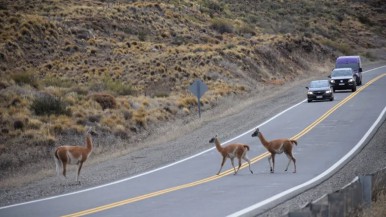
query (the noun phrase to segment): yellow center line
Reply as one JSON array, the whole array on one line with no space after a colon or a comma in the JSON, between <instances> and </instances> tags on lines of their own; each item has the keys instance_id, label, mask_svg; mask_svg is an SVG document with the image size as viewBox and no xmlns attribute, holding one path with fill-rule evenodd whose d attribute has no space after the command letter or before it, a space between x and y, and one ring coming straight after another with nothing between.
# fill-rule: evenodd
<instances>
[{"instance_id":1,"label":"yellow center line","mask_svg":"<svg viewBox=\"0 0 386 217\"><path fill-rule=\"evenodd\" d=\"M227 170L222 173L219 175L210 176L210 177L204 179L189 183L174 187L169 188L162 190L139 196L127 199L113 203L94 208L86 210L72 214L66 215L63 217L69 217L82 216L98 212L116 207L135 202L154 197L179 190L192 187L199 185L219 179L223 177L234 173L233 168L228 170ZM258 156L251 160L251 164L260 160L270 155L266 152ZM245 163L244 163L241 168L245 168L249 164Z\"/></svg>"},{"instance_id":2,"label":"yellow center line","mask_svg":"<svg viewBox=\"0 0 386 217\"><path fill-rule=\"evenodd\" d=\"M200 180L185 184L161 190L146 194L112 203L94 208L63 216L64 217L75 217L87 215L109 209L139 201L158 196L179 190L188 188L203 184L209 182L216 180L228 175L233 174L233 168L231 168L218 175L211 176ZM315 121L300 132L291 138L297 140L306 134L340 107L377 80L381 78L386 75L386 74L381 74L367 83L361 87L355 92L351 94L343 100L329 110ZM255 163L260 160L270 155L269 151L251 159L251 164ZM249 165L245 162L241 167L241 169L245 168Z\"/></svg>"}]
</instances>

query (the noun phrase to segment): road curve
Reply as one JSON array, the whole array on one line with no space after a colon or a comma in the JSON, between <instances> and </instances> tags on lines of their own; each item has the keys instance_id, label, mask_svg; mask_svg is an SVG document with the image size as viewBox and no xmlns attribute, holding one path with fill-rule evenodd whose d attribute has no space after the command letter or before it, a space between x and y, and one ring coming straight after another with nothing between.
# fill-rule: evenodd
<instances>
[{"instance_id":1,"label":"road curve","mask_svg":"<svg viewBox=\"0 0 386 217\"><path fill-rule=\"evenodd\" d=\"M335 95L335 101L310 103L303 101L286 110L259 126L267 139L271 139L284 137L297 139L299 144L293 152L298 163L298 173L282 172L288 160L282 155L277 156L276 173L270 174L268 169L267 154L265 150L257 139L250 136L253 129L224 143L237 142L250 144L252 148L248 154L254 163L252 167L255 174L251 175L247 170L241 170L237 176L232 175L229 161L225 164L223 173L219 176L215 175L219 167L221 159L216 150L211 149L174 164L143 174L110 184L78 192L45 199L0 208L0 216L81 216L85 215L102 216L181 216L206 216L247 215L261 212L290 196L311 187L319 181L314 181L319 175L321 181L325 179L339 167L336 163L344 164L362 145L384 117L386 101L383 95L386 91L386 67L382 67L364 73L364 84L355 92L340 92ZM209 138L202 138L203 142L208 142Z\"/></svg>"}]
</instances>

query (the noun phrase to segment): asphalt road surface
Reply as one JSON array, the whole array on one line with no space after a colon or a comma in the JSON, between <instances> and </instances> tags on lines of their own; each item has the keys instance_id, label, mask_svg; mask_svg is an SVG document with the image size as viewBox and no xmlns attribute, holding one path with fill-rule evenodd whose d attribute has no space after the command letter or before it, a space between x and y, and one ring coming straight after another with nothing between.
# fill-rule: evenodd
<instances>
[{"instance_id":1,"label":"asphalt road surface","mask_svg":"<svg viewBox=\"0 0 386 217\"><path fill-rule=\"evenodd\" d=\"M268 141L277 138L290 138L298 140L298 145L294 149L294 156L297 161L297 173L292 173L293 165L291 164L288 172L284 172L288 159L284 154L276 156L275 173L270 174L267 159L268 153L256 137L251 137L253 129L229 141L221 141L227 144L233 142L249 144L252 148L248 154L253 163L252 168L255 174L250 174L245 164L238 174L234 175L228 159L221 174L216 175L221 163L221 156L214 148L178 162L155 170L106 185L88 189L82 191L0 208L0 216L113 216L233 216L257 214L319 183L337 170L361 149L367 138L384 119L386 107L386 67L374 69L363 74L363 85L358 88L356 92L346 91L337 91L334 101L308 103L304 101L300 102L258 126Z\"/></svg>"}]
</instances>

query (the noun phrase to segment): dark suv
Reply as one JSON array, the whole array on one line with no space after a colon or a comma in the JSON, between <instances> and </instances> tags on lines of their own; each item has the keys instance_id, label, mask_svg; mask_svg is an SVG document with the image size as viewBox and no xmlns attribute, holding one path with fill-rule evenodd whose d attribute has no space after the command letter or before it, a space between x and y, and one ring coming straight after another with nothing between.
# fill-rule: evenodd
<instances>
[{"instance_id":1,"label":"dark suv","mask_svg":"<svg viewBox=\"0 0 386 217\"><path fill-rule=\"evenodd\" d=\"M307 94L307 98L308 102L310 102L314 100L328 100L333 101L334 99L334 95L329 82L328 80L315 80L311 81L308 87L305 88L308 90Z\"/></svg>"},{"instance_id":2,"label":"dark suv","mask_svg":"<svg viewBox=\"0 0 386 217\"><path fill-rule=\"evenodd\" d=\"M353 70L350 68L337 68L332 71L330 76L328 76L330 79L330 83L334 92L337 90L340 90L351 89L353 93L354 92L356 91L356 85L357 87L356 81Z\"/></svg>"}]
</instances>

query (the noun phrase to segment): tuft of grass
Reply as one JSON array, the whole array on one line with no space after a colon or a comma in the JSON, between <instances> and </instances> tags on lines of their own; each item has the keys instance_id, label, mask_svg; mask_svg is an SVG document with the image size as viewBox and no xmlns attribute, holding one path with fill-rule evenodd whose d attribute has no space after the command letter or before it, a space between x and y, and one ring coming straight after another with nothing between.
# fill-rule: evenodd
<instances>
[{"instance_id":1,"label":"tuft of grass","mask_svg":"<svg viewBox=\"0 0 386 217\"><path fill-rule=\"evenodd\" d=\"M182 109L183 108L189 108L193 106L196 106L198 104L197 99L195 96L191 96L187 95L189 96L182 96L182 97L178 99L177 104L178 108Z\"/></svg>"},{"instance_id":2,"label":"tuft of grass","mask_svg":"<svg viewBox=\"0 0 386 217\"><path fill-rule=\"evenodd\" d=\"M112 94L123 95L132 95L134 92L134 90L131 85L122 83L122 82L118 80L116 81L110 78L108 78L106 77L99 82L93 83L90 88L92 90L100 92L101 91L106 91L114 93Z\"/></svg>"},{"instance_id":3,"label":"tuft of grass","mask_svg":"<svg viewBox=\"0 0 386 217\"><path fill-rule=\"evenodd\" d=\"M117 107L117 103L115 97L109 94L99 93L98 93L93 95L92 94L92 99L99 103L103 110L108 109L115 109Z\"/></svg>"},{"instance_id":4,"label":"tuft of grass","mask_svg":"<svg viewBox=\"0 0 386 217\"><path fill-rule=\"evenodd\" d=\"M19 72L21 73L16 73L12 75L11 76L11 80L12 78L15 82L17 84L21 86L26 84L31 86L35 88L39 88L37 87L39 86L37 80L33 74L34 73L24 72Z\"/></svg>"},{"instance_id":5,"label":"tuft of grass","mask_svg":"<svg viewBox=\"0 0 386 217\"><path fill-rule=\"evenodd\" d=\"M71 111L68 109L66 105L62 99L48 94L44 94L37 96L33 101L31 106L31 110L37 115L39 116L46 115L71 115Z\"/></svg>"},{"instance_id":6,"label":"tuft of grass","mask_svg":"<svg viewBox=\"0 0 386 217\"><path fill-rule=\"evenodd\" d=\"M244 24L240 26L240 28L239 26L237 30L238 34L243 35L248 35L252 36L256 35L255 31L253 26L249 24Z\"/></svg>"},{"instance_id":7,"label":"tuft of grass","mask_svg":"<svg viewBox=\"0 0 386 217\"><path fill-rule=\"evenodd\" d=\"M136 124L137 125L141 127L146 128L147 124L147 117L148 115L146 109L145 109L142 107L138 109L133 112L133 117L132 115L133 120Z\"/></svg>"},{"instance_id":8,"label":"tuft of grass","mask_svg":"<svg viewBox=\"0 0 386 217\"><path fill-rule=\"evenodd\" d=\"M69 88L73 86L73 82L69 79L65 78L60 78L52 76L48 76L44 78L42 82L44 86L51 86L60 87Z\"/></svg>"},{"instance_id":9,"label":"tuft of grass","mask_svg":"<svg viewBox=\"0 0 386 217\"><path fill-rule=\"evenodd\" d=\"M214 19L211 24L210 27L212 29L220 33L220 34L229 33L233 33L234 31L233 25L229 22L221 19Z\"/></svg>"}]
</instances>

